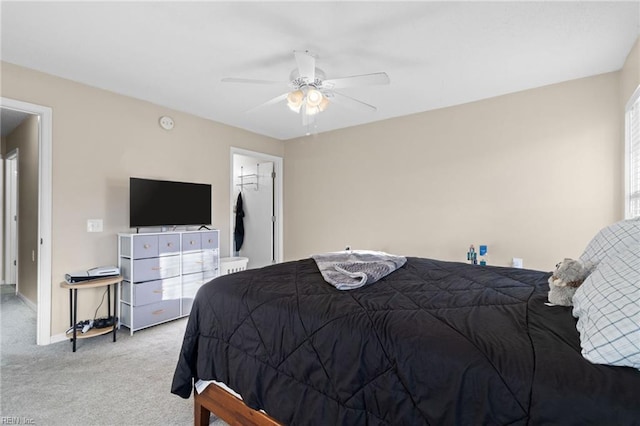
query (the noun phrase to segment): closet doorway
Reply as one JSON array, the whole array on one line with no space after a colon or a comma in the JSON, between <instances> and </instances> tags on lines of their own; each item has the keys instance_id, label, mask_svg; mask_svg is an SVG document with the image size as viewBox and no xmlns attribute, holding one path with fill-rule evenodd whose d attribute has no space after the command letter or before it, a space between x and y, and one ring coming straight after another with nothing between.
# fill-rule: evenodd
<instances>
[{"instance_id":1,"label":"closet doorway","mask_svg":"<svg viewBox=\"0 0 640 426\"><path fill-rule=\"evenodd\" d=\"M282 158L266 154L231 147L231 193L230 256L248 257L248 269L258 268L282 261L283 254L282 243ZM242 210L244 214L241 220L243 226L236 228L237 212L239 197L242 201ZM240 250L236 250L236 238L238 233L242 228L242 243Z\"/></svg>"}]
</instances>

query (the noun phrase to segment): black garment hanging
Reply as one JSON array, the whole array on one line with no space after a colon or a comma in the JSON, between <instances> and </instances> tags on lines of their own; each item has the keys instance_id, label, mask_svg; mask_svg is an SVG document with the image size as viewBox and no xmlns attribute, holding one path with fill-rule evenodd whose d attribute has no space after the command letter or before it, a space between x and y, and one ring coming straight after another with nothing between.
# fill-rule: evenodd
<instances>
[{"instance_id":1,"label":"black garment hanging","mask_svg":"<svg viewBox=\"0 0 640 426\"><path fill-rule=\"evenodd\" d=\"M239 193L236 204L235 211L235 226L234 233L235 251L238 252L241 248L243 244L244 238L244 225L243 221L244 215L243 204L242 193Z\"/></svg>"}]
</instances>

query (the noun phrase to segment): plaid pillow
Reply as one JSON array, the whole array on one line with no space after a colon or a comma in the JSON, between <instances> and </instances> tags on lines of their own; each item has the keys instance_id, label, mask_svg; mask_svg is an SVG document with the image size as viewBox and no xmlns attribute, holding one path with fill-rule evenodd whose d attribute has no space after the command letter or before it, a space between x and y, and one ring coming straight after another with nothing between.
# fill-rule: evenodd
<instances>
[{"instance_id":1,"label":"plaid pillow","mask_svg":"<svg viewBox=\"0 0 640 426\"><path fill-rule=\"evenodd\" d=\"M584 262L592 261L594 265L624 250L629 246L640 243L640 218L620 221L600 230L590 242L583 253L579 258Z\"/></svg>"},{"instance_id":2,"label":"plaid pillow","mask_svg":"<svg viewBox=\"0 0 640 426\"><path fill-rule=\"evenodd\" d=\"M579 332L583 356L592 363L634 367L640 370L640 243L631 245L625 250L602 261L578 289L573 298L573 316L578 318L577 327Z\"/></svg>"}]
</instances>

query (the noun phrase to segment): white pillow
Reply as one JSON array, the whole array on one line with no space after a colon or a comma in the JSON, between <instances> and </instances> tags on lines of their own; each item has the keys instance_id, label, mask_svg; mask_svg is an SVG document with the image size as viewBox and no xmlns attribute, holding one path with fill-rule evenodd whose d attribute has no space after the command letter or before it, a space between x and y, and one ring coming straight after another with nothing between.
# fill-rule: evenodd
<instances>
[{"instance_id":1,"label":"white pillow","mask_svg":"<svg viewBox=\"0 0 640 426\"><path fill-rule=\"evenodd\" d=\"M583 253L579 258L584 262L591 262L595 265L604 260L618 253L623 251L629 246L640 243L640 218L626 220L620 221L602 229L596 235L590 242Z\"/></svg>"},{"instance_id":2,"label":"white pillow","mask_svg":"<svg viewBox=\"0 0 640 426\"><path fill-rule=\"evenodd\" d=\"M573 298L573 316L578 318L577 327L579 331L583 357L593 363L633 367L640 370L640 244L634 244L623 251L602 261L577 290Z\"/></svg>"}]
</instances>

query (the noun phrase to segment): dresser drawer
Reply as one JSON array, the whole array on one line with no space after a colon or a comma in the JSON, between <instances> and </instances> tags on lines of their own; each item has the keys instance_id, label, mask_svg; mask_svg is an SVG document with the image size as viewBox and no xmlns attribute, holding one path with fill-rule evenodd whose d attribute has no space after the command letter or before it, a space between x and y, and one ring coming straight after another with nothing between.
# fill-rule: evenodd
<instances>
[{"instance_id":1,"label":"dresser drawer","mask_svg":"<svg viewBox=\"0 0 640 426\"><path fill-rule=\"evenodd\" d=\"M206 283L219 276L218 271L216 270L210 270L212 271L207 271L203 272L204 282Z\"/></svg>"},{"instance_id":2,"label":"dresser drawer","mask_svg":"<svg viewBox=\"0 0 640 426\"><path fill-rule=\"evenodd\" d=\"M157 280L159 279L179 276L180 272L180 255L168 256L145 259L138 259L133 261L133 282L137 283L140 282Z\"/></svg>"},{"instance_id":3,"label":"dresser drawer","mask_svg":"<svg viewBox=\"0 0 640 426\"><path fill-rule=\"evenodd\" d=\"M211 250L205 250L198 252L184 254L182 258L182 268L183 274L205 271L217 271L218 267L218 249L213 249Z\"/></svg>"},{"instance_id":4,"label":"dresser drawer","mask_svg":"<svg viewBox=\"0 0 640 426\"><path fill-rule=\"evenodd\" d=\"M202 272L204 269L204 259L203 254L200 250L199 252L183 254L182 259L182 274L190 274L196 272Z\"/></svg>"},{"instance_id":5,"label":"dresser drawer","mask_svg":"<svg viewBox=\"0 0 640 426\"><path fill-rule=\"evenodd\" d=\"M209 232L203 232L201 235L201 245L202 249L218 249L218 231L211 231Z\"/></svg>"},{"instance_id":6,"label":"dresser drawer","mask_svg":"<svg viewBox=\"0 0 640 426\"><path fill-rule=\"evenodd\" d=\"M209 250L203 250L202 254L203 256L203 271L217 271L219 264L219 258L218 249L211 249Z\"/></svg>"},{"instance_id":7,"label":"dresser drawer","mask_svg":"<svg viewBox=\"0 0 640 426\"><path fill-rule=\"evenodd\" d=\"M204 284L213 278L206 277L204 273L196 273L185 275L183 275L182 286L182 316L187 315L190 313L193 302L196 294L200 287Z\"/></svg>"},{"instance_id":8,"label":"dresser drawer","mask_svg":"<svg viewBox=\"0 0 640 426\"><path fill-rule=\"evenodd\" d=\"M200 233L183 233L182 236L182 249L183 253L197 251L201 250L202 246L202 241Z\"/></svg>"},{"instance_id":9,"label":"dresser drawer","mask_svg":"<svg viewBox=\"0 0 640 426\"><path fill-rule=\"evenodd\" d=\"M204 273L192 273L194 274L183 275L182 286L182 297L188 297L193 298L200 287L206 282L205 279Z\"/></svg>"},{"instance_id":10,"label":"dresser drawer","mask_svg":"<svg viewBox=\"0 0 640 426\"><path fill-rule=\"evenodd\" d=\"M123 281L123 290L122 299L126 302L136 306L140 306L165 300L180 298L181 292L181 281L180 277L167 278L169 279L150 281L137 284L133 284L127 281Z\"/></svg>"},{"instance_id":11,"label":"dresser drawer","mask_svg":"<svg viewBox=\"0 0 640 426\"><path fill-rule=\"evenodd\" d=\"M180 316L180 307L181 309L180 299L173 299L142 306L130 306L121 302L121 315L123 324L131 329L138 329L176 318Z\"/></svg>"},{"instance_id":12,"label":"dresser drawer","mask_svg":"<svg viewBox=\"0 0 640 426\"><path fill-rule=\"evenodd\" d=\"M160 256L164 256L178 254L180 253L180 234L164 234L158 236L158 248Z\"/></svg>"},{"instance_id":13,"label":"dresser drawer","mask_svg":"<svg viewBox=\"0 0 640 426\"><path fill-rule=\"evenodd\" d=\"M133 237L133 250L132 259L138 259L156 257L159 255L158 239L158 235L142 235Z\"/></svg>"}]
</instances>

